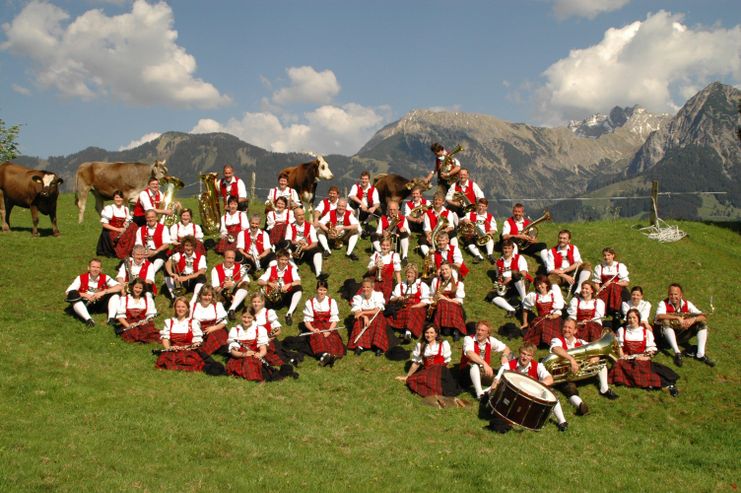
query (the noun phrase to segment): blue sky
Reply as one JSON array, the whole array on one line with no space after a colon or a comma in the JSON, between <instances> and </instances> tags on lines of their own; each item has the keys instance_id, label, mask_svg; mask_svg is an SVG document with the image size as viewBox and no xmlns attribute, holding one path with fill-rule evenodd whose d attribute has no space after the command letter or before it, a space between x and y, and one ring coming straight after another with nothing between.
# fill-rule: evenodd
<instances>
[{"instance_id":1,"label":"blue sky","mask_svg":"<svg viewBox=\"0 0 741 493\"><path fill-rule=\"evenodd\" d=\"M168 130L191 132L228 131L246 141L274 151L307 150L352 154L380 128L417 107L490 114L504 120L554 126L617 106L640 104L655 112L674 112L692 94L714 80L741 85L741 9L737 1L534 0L506 1L205 1L36 1L0 0L0 119L23 125L19 143L24 153L43 157L67 154L91 145L112 149L124 148Z\"/></svg>"}]
</instances>

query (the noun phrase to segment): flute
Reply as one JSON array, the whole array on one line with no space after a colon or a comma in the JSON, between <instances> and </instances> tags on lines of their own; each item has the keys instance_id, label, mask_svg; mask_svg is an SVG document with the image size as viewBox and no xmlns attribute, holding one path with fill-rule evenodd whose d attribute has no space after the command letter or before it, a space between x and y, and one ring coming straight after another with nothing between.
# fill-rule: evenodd
<instances>
[{"instance_id":1,"label":"flute","mask_svg":"<svg viewBox=\"0 0 741 493\"><path fill-rule=\"evenodd\" d=\"M301 334L299 334L299 337L303 337L310 336L316 334L326 333L335 331L346 328L343 326L341 327L337 327L329 329L321 330L313 332L305 332Z\"/></svg>"},{"instance_id":2,"label":"flute","mask_svg":"<svg viewBox=\"0 0 741 493\"><path fill-rule=\"evenodd\" d=\"M199 343L195 343L190 345L182 346L171 346L167 348L153 349L151 351L153 355L159 355L163 353L170 352L177 352L191 350L199 348L201 344Z\"/></svg>"},{"instance_id":3,"label":"flute","mask_svg":"<svg viewBox=\"0 0 741 493\"><path fill-rule=\"evenodd\" d=\"M128 327L122 328L121 333L125 332L132 329L136 328L150 322L156 318L161 314L156 314L152 316L151 316L129 325Z\"/></svg>"}]
</instances>

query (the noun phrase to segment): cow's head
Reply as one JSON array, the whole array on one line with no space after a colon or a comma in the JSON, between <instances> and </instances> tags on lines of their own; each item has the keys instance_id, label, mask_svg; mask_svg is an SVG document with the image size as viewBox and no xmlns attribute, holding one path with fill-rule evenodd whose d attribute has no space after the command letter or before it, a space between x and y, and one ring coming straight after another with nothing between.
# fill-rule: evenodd
<instances>
[{"instance_id":1,"label":"cow's head","mask_svg":"<svg viewBox=\"0 0 741 493\"><path fill-rule=\"evenodd\" d=\"M64 180L53 173L42 171L42 175L32 175L31 180L41 186L39 194L42 198L47 198L58 194L59 190L59 186Z\"/></svg>"},{"instance_id":2,"label":"cow's head","mask_svg":"<svg viewBox=\"0 0 741 493\"><path fill-rule=\"evenodd\" d=\"M314 161L317 169L318 175L318 179L329 180L333 179L333 174L330 169L328 164L325 160L322 155L317 155Z\"/></svg>"},{"instance_id":3,"label":"cow's head","mask_svg":"<svg viewBox=\"0 0 741 493\"><path fill-rule=\"evenodd\" d=\"M168 169L166 165L166 160L155 160L152 166L151 172L151 176L160 180L168 175Z\"/></svg>"},{"instance_id":4,"label":"cow's head","mask_svg":"<svg viewBox=\"0 0 741 493\"><path fill-rule=\"evenodd\" d=\"M410 180L405 186L408 190L412 190L418 186L423 192L432 188L431 179L419 178L414 178Z\"/></svg>"}]
</instances>

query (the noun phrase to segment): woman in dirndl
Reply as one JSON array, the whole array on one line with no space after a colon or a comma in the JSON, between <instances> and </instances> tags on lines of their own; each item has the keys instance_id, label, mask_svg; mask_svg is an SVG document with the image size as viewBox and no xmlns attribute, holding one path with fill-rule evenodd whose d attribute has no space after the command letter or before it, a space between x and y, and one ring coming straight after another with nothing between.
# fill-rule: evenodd
<instances>
[{"instance_id":1,"label":"woman in dirndl","mask_svg":"<svg viewBox=\"0 0 741 493\"><path fill-rule=\"evenodd\" d=\"M605 315L605 307L604 302L600 299L595 299L596 291L595 285L590 281L583 281L580 294L572 298L568 310L569 318L576 320L577 324L577 338L590 342L597 340L601 337L603 329L602 324L602 320Z\"/></svg>"},{"instance_id":2,"label":"woman in dirndl","mask_svg":"<svg viewBox=\"0 0 741 493\"><path fill-rule=\"evenodd\" d=\"M440 267L440 275L432 280L431 286L432 300L434 306L434 315L432 319L439 332L444 335L452 335L456 341L462 336L467 335L463 305L465 294L464 284L462 280L457 280L453 275L451 265L444 261Z\"/></svg>"},{"instance_id":3,"label":"woman in dirndl","mask_svg":"<svg viewBox=\"0 0 741 493\"><path fill-rule=\"evenodd\" d=\"M266 216L266 230L269 234L270 243L275 246L283 242L286 234L286 230L289 224L295 222L293 212L287 208L287 198L280 196L275 201L275 206L274 210L268 212Z\"/></svg>"},{"instance_id":4,"label":"woman in dirndl","mask_svg":"<svg viewBox=\"0 0 741 493\"><path fill-rule=\"evenodd\" d=\"M304 317L303 322L307 332L313 333L309 336L309 345L313 354L319 361L322 366L333 366L336 360L342 358L346 353L345 346L336 328L339 321L339 312L336 300L328 297L328 283L324 280L318 280L316 287L316 295L310 299L306 301L303 313Z\"/></svg>"},{"instance_id":5,"label":"woman in dirndl","mask_svg":"<svg viewBox=\"0 0 741 493\"><path fill-rule=\"evenodd\" d=\"M391 250L391 239L385 236L380 243L381 251L372 253L367 267L369 274L375 278L374 286L374 290L383 293L384 301L388 303L392 293L394 285L401 282L401 262L398 253Z\"/></svg>"},{"instance_id":6,"label":"woman in dirndl","mask_svg":"<svg viewBox=\"0 0 741 493\"><path fill-rule=\"evenodd\" d=\"M145 282L137 277L129 286L129 293L121 297L117 314L117 319L120 327L116 331L124 341L132 343L142 343L159 342L160 334L152 320L157 314L157 310L151 294L145 291Z\"/></svg>"},{"instance_id":7,"label":"woman in dirndl","mask_svg":"<svg viewBox=\"0 0 741 493\"><path fill-rule=\"evenodd\" d=\"M259 382L269 380L271 371L265 360L269 338L266 330L259 330L251 310L247 308L242 311L241 323L229 331L229 359L226 365L226 371L228 375L243 378L247 380Z\"/></svg>"},{"instance_id":8,"label":"woman in dirndl","mask_svg":"<svg viewBox=\"0 0 741 493\"><path fill-rule=\"evenodd\" d=\"M536 291L528 293L523 300L523 323L521 327L524 332L523 337L524 341L539 346L550 346L551 340L561 336L562 312L564 305L563 296L559 287L550 284L547 276L541 274L536 277L535 284ZM529 322L529 314L534 311L537 316Z\"/></svg>"},{"instance_id":9,"label":"woman in dirndl","mask_svg":"<svg viewBox=\"0 0 741 493\"><path fill-rule=\"evenodd\" d=\"M221 255L228 249L237 250L237 239L241 231L249 229L249 221L247 215L243 212L238 210L238 197L230 196L227 201L227 209L225 213L221 218L220 234L221 238L214 249L215 252Z\"/></svg>"},{"instance_id":10,"label":"woman in dirndl","mask_svg":"<svg viewBox=\"0 0 741 493\"><path fill-rule=\"evenodd\" d=\"M189 317L189 310L188 303L185 297L179 297L174 300L174 316L165 320L163 328L160 332L160 338L164 348L160 353L155 365L158 368L162 369L188 371L202 371L206 363L197 348L202 344L203 337L199 322Z\"/></svg>"},{"instance_id":11,"label":"woman in dirndl","mask_svg":"<svg viewBox=\"0 0 741 493\"><path fill-rule=\"evenodd\" d=\"M391 296L391 304L398 307L393 314L387 317L387 324L394 329L403 331L402 337L408 342L413 338L421 338L427 314L427 308L430 302L430 289L428 285L418 278L418 269L415 263L409 263L405 269L405 280L396 285Z\"/></svg>"},{"instance_id":12,"label":"woman in dirndl","mask_svg":"<svg viewBox=\"0 0 741 493\"><path fill-rule=\"evenodd\" d=\"M227 350L227 345L228 333L226 329L227 313L221 302L216 301L215 290L210 284L206 284L201 289L196 299L192 305L190 314L193 319L198 321L202 330L204 339L201 349L205 354L211 355L218 352L225 353Z\"/></svg>"},{"instance_id":13,"label":"woman in dirndl","mask_svg":"<svg viewBox=\"0 0 741 493\"><path fill-rule=\"evenodd\" d=\"M265 307L265 299L263 293L255 293L251 298L251 304L256 324L259 330L263 330L269 337L265 359L271 366L279 366L284 371L283 367L297 366L298 362L297 355L292 352L284 349L282 343L277 339L281 332L281 326L276 313L273 309L269 309Z\"/></svg>"},{"instance_id":14,"label":"woman in dirndl","mask_svg":"<svg viewBox=\"0 0 741 493\"><path fill-rule=\"evenodd\" d=\"M113 204L106 205L101 212L101 218L100 220L102 228L96 249L97 255L116 258L123 259L129 256L134 245L136 237L137 226L133 221L129 209L125 204L124 196L122 191L116 190L113 195Z\"/></svg>"},{"instance_id":15,"label":"woman in dirndl","mask_svg":"<svg viewBox=\"0 0 741 493\"><path fill-rule=\"evenodd\" d=\"M362 282L360 293L354 296L351 303L351 311L354 318L353 328L348 341L347 348L354 351L358 357L364 350L374 350L376 356L380 356L389 349L389 343L386 320L383 313L385 305L382 292L373 291L373 280L366 279Z\"/></svg>"},{"instance_id":16,"label":"woman in dirndl","mask_svg":"<svg viewBox=\"0 0 741 493\"><path fill-rule=\"evenodd\" d=\"M602 250L603 261L594 268L592 281L594 282L598 290L596 296L604 302L605 306L605 315L612 317L613 330L617 330L622 320L621 312L621 308L623 300L628 298L627 287L629 284L629 274L626 265L615 260L616 254L614 249L607 247Z\"/></svg>"},{"instance_id":17,"label":"woman in dirndl","mask_svg":"<svg viewBox=\"0 0 741 493\"><path fill-rule=\"evenodd\" d=\"M194 251L201 255L206 255L206 249L203 242L204 236L201 226L192 222L192 209L186 208L180 212L180 221L170 227L170 234L171 244L173 248L173 252L183 253L183 249L182 240L188 236L192 236L195 240Z\"/></svg>"},{"instance_id":18,"label":"woman in dirndl","mask_svg":"<svg viewBox=\"0 0 741 493\"><path fill-rule=\"evenodd\" d=\"M434 325L429 325L425 328L423 336L417 344L412 354L412 363L406 376L396 378L405 383L411 391L423 397L438 395L453 397L459 394L461 389L447 366L450 362L452 353L449 342L442 339L438 330Z\"/></svg>"}]
</instances>

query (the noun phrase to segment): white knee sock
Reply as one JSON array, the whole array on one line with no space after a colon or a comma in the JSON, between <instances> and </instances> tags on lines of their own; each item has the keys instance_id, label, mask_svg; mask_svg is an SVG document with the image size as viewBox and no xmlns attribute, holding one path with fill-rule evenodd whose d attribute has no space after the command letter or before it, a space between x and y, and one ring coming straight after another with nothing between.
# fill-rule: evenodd
<instances>
[{"instance_id":1,"label":"white knee sock","mask_svg":"<svg viewBox=\"0 0 741 493\"><path fill-rule=\"evenodd\" d=\"M302 292L298 291L293 293L291 299L290 306L288 311L287 314L293 314L300 301L302 296Z\"/></svg>"},{"instance_id":2,"label":"white knee sock","mask_svg":"<svg viewBox=\"0 0 741 493\"><path fill-rule=\"evenodd\" d=\"M559 400L559 402L557 402L552 411L557 420L559 424L566 422L562 407Z\"/></svg>"},{"instance_id":3,"label":"white knee sock","mask_svg":"<svg viewBox=\"0 0 741 493\"><path fill-rule=\"evenodd\" d=\"M608 371L606 366L600 370L598 374L599 386L599 390L602 394L609 390L608 379Z\"/></svg>"},{"instance_id":4,"label":"white knee sock","mask_svg":"<svg viewBox=\"0 0 741 493\"><path fill-rule=\"evenodd\" d=\"M678 346L674 329L666 327L663 330L663 334L668 343L675 353L679 353L681 352Z\"/></svg>"},{"instance_id":5,"label":"white knee sock","mask_svg":"<svg viewBox=\"0 0 741 493\"><path fill-rule=\"evenodd\" d=\"M349 237L348 244L347 255L353 254L352 253L357 243L359 238L359 234L354 234Z\"/></svg>"},{"instance_id":6,"label":"white knee sock","mask_svg":"<svg viewBox=\"0 0 741 493\"><path fill-rule=\"evenodd\" d=\"M155 259L152 263L152 266L155 274L161 269L164 264L164 260L161 259L161 258L157 258L159 259Z\"/></svg>"},{"instance_id":7,"label":"white knee sock","mask_svg":"<svg viewBox=\"0 0 741 493\"><path fill-rule=\"evenodd\" d=\"M515 287L521 300L524 300L526 293L525 284L524 280L520 279L522 280L515 281Z\"/></svg>"},{"instance_id":8,"label":"white knee sock","mask_svg":"<svg viewBox=\"0 0 741 493\"><path fill-rule=\"evenodd\" d=\"M380 252L381 251L380 242L381 241L377 240L372 242L373 247L376 252Z\"/></svg>"},{"instance_id":9,"label":"white knee sock","mask_svg":"<svg viewBox=\"0 0 741 493\"><path fill-rule=\"evenodd\" d=\"M402 259L408 257L409 243L409 238L402 238L401 237L400 242L402 253Z\"/></svg>"},{"instance_id":10,"label":"white knee sock","mask_svg":"<svg viewBox=\"0 0 741 493\"><path fill-rule=\"evenodd\" d=\"M583 402L582 400L579 396L575 395L572 396L568 398L569 402L575 407L577 407Z\"/></svg>"},{"instance_id":11,"label":"white knee sock","mask_svg":"<svg viewBox=\"0 0 741 493\"><path fill-rule=\"evenodd\" d=\"M504 297L496 296L492 301L492 303L501 308L509 312L514 312L516 311L514 307L503 298Z\"/></svg>"},{"instance_id":12,"label":"white knee sock","mask_svg":"<svg viewBox=\"0 0 741 493\"><path fill-rule=\"evenodd\" d=\"M428 256L430 251L430 247L426 245L420 245L420 249L424 257Z\"/></svg>"},{"instance_id":13,"label":"white knee sock","mask_svg":"<svg viewBox=\"0 0 741 493\"><path fill-rule=\"evenodd\" d=\"M172 278L167 276L164 278L165 284L166 286L169 291L171 296L174 296L174 282Z\"/></svg>"},{"instance_id":14,"label":"white knee sock","mask_svg":"<svg viewBox=\"0 0 741 493\"><path fill-rule=\"evenodd\" d=\"M84 321L91 319L90 315L88 311L87 307L84 302L78 301L72 305L75 313Z\"/></svg>"},{"instance_id":15,"label":"white knee sock","mask_svg":"<svg viewBox=\"0 0 741 493\"><path fill-rule=\"evenodd\" d=\"M469 372L470 378L475 390L477 398L481 397L484 392L482 388L480 368L477 364L471 363L469 367Z\"/></svg>"},{"instance_id":16,"label":"white knee sock","mask_svg":"<svg viewBox=\"0 0 741 493\"><path fill-rule=\"evenodd\" d=\"M233 297L231 305L228 310L236 310L248 295L247 290L243 289L237 289Z\"/></svg>"},{"instance_id":17,"label":"white knee sock","mask_svg":"<svg viewBox=\"0 0 741 493\"><path fill-rule=\"evenodd\" d=\"M585 270L581 270L578 275L577 282L576 291L578 294L581 290L581 286L583 282L589 280L591 276L591 272Z\"/></svg>"},{"instance_id":18,"label":"white knee sock","mask_svg":"<svg viewBox=\"0 0 741 493\"><path fill-rule=\"evenodd\" d=\"M477 245L476 245L472 243L467 246L467 247L469 251L473 256L481 258L481 255Z\"/></svg>"},{"instance_id":19,"label":"white knee sock","mask_svg":"<svg viewBox=\"0 0 741 493\"><path fill-rule=\"evenodd\" d=\"M487 256L489 256L493 255L494 247L494 240L491 239L487 242L486 246Z\"/></svg>"},{"instance_id":20,"label":"white knee sock","mask_svg":"<svg viewBox=\"0 0 741 493\"><path fill-rule=\"evenodd\" d=\"M317 276L321 274L322 272L323 261L323 257L321 253L321 252L316 251L313 255L312 259L315 270L315 272Z\"/></svg>"},{"instance_id":21,"label":"white knee sock","mask_svg":"<svg viewBox=\"0 0 741 493\"><path fill-rule=\"evenodd\" d=\"M113 318L115 319L117 314L118 308L120 301L120 295L112 295L108 301L107 310L109 319Z\"/></svg>"},{"instance_id":22,"label":"white knee sock","mask_svg":"<svg viewBox=\"0 0 741 493\"><path fill-rule=\"evenodd\" d=\"M708 330L706 329L702 329L697 332L697 349L696 358L702 358L705 354L706 342L707 344Z\"/></svg>"},{"instance_id":23,"label":"white knee sock","mask_svg":"<svg viewBox=\"0 0 741 493\"><path fill-rule=\"evenodd\" d=\"M318 235L318 240L324 250L331 253L331 249L329 248L328 241L326 235L322 234L323 235Z\"/></svg>"}]
</instances>

